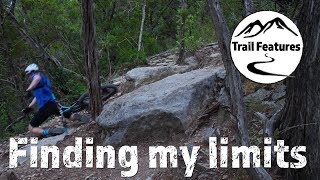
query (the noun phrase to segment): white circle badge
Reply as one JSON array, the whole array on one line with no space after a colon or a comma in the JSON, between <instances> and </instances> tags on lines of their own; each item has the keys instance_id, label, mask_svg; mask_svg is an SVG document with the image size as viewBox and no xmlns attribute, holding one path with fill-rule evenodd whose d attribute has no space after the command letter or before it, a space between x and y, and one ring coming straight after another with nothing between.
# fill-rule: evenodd
<instances>
[{"instance_id":1,"label":"white circle badge","mask_svg":"<svg viewBox=\"0 0 320 180\"><path fill-rule=\"evenodd\" d=\"M302 55L303 47L303 41L300 32L294 23L287 17L279 13L271 11L262 11L250 15L240 22L233 33L230 45L232 59L237 69L247 78L255 82L268 84L277 82L289 77L291 73L295 70L299 63Z\"/></svg>"}]
</instances>

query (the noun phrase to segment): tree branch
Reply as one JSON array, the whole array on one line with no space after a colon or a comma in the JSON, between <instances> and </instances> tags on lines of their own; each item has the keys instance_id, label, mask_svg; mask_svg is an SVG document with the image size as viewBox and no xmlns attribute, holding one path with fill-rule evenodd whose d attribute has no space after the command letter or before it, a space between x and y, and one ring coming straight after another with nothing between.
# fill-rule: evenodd
<instances>
[{"instance_id":1,"label":"tree branch","mask_svg":"<svg viewBox=\"0 0 320 180\"><path fill-rule=\"evenodd\" d=\"M9 8L9 12L14 15L14 11L16 4L16 0L12 0L11 3L10 7Z\"/></svg>"},{"instance_id":2,"label":"tree branch","mask_svg":"<svg viewBox=\"0 0 320 180\"><path fill-rule=\"evenodd\" d=\"M8 15L8 16L12 23L14 27L18 30L20 34L28 44L32 46L34 49L38 50L43 54L45 58L53 62L56 66L60 67L62 66L60 61L55 57L49 54L44 47L43 47L33 38L29 35L26 29L26 28L19 24L19 23L14 15L9 10Z\"/></svg>"},{"instance_id":3,"label":"tree branch","mask_svg":"<svg viewBox=\"0 0 320 180\"><path fill-rule=\"evenodd\" d=\"M0 79L0 81L4 82L11 85L11 86L16 87L16 84L9 80L4 79Z\"/></svg>"}]
</instances>

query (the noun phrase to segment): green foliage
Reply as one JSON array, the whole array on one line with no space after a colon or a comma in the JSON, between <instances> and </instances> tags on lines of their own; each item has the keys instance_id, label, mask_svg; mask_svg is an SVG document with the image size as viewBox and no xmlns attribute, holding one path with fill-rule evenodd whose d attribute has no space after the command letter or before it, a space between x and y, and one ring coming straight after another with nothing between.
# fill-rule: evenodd
<instances>
[{"instance_id":1,"label":"green foliage","mask_svg":"<svg viewBox=\"0 0 320 180\"><path fill-rule=\"evenodd\" d=\"M206 8L207 6L206 1L197 1L195 2L189 1L188 8L184 10L183 9L179 9L176 16L177 20L176 26L179 31L180 27L181 21L181 16L185 16L185 32L184 37L186 49L187 51L192 52L199 48L200 47L209 43L216 41L213 30L210 18L207 14L208 9ZM177 41L177 45L179 48L180 44L179 41ZM176 35L179 36L179 34Z\"/></svg>"},{"instance_id":2,"label":"green foliage","mask_svg":"<svg viewBox=\"0 0 320 180\"><path fill-rule=\"evenodd\" d=\"M258 101L254 99L248 99L248 102L247 100L246 104L248 111L249 114L253 114L255 112L264 112L266 110L267 106L267 105L261 103L261 101Z\"/></svg>"},{"instance_id":3,"label":"green foliage","mask_svg":"<svg viewBox=\"0 0 320 180\"><path fill-rule=\"evenodd\" d=\"M36 0L17 1L15 15L20 25L27 31L29 35L41 44L48 52L59 60L63 66L73 72L66 71L57 67L51 62L43 58L42 53L32 48L21 36L18 30L12 24L8 18L3 21L3 26L0 26L0 79L2 79L0 89L0 130L11 121L20 116L20 110L28 104L27 100L23 97L29 82L23 75L24 68L31 63L37 63L51 81L56 95L62 103L69 103L79 97L86 89L87 84L83 79L86 75L84 66L81 31L81 25L82 21L80 1L76 0L61 1L57 0L40 1ZM180 6L180 1L164 0L146 0L146 14L142 39L142 50L138 52L138 43L142 14L142 6L141 1L95 0L96 41L100 75L103 83L108 80L110 75L137 66L145 65L148 56L170 49L178 50L181 40L179 35L181 15L185 17L185 48L187 52L192 52L204 45L216 41L206 0L192 1L187 1L188 7L183 11ZM231 32L244 16L244 11L242 1L236 0L226 0L221 2L224 13ZM254 0L254 6L256 10L278 10L293 16L297 13L300 6L296 3L275 7L273 0ZM28 121L24 121L15 125L8 134L1 133L4 136L25 131ZM248 105L260 109L256 103L252 102ZM2 9L0 16L1 23L5 14ZM8 7L10 1L3 1Z\"/></svg>"},{"instance_id":4,"label":"green foliage","mask_svg":"<svg viewBox=\"0 0 320 180\"><path fill-rule=\"evenodd\" d=\"M79 80L75 75L68 72L64 71L61 69L57 69L50 71L52 76L51 83L52 81L53 90L59 101L63 102L64 103L70 103L74 101L80 97L83 93L87 91L86 83L83 81L79 81Z\"/></svg>"},{"instance_id":5,"label":"green foliage","mask_svg":"<svg viewBox=\"0 0 320 180\"><path fill-rule=\"evenodd\" d=\"M238 24L244 17L244 8L243 1L235 0L226 0L221 3L221 5L223 9L224 15L231 32L233 32L233 31Z\"/></svg>"}]
</instances>

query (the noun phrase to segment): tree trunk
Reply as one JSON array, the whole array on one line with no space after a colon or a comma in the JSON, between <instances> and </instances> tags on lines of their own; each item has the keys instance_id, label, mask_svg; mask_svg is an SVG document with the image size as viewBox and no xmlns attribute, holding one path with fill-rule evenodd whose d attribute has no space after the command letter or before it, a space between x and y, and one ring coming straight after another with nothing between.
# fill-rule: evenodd
<instances>
[{"instance_id":1,"label":"tree trunk","mask_svg":"<svg viewBox=\"0 0 320 180\"><path fill-rule=\"evenodd\" d=\"M187 8L187 4L186 0L181 0L181 7L182 13L180 19L180 40L179 57L177 61L177 64L183 64L183 60L185 59L185 41L184 37L185 31L185 12Z\"/></svg>"},{"instance_id":2,"label":"tree trunk","mask_svg":"<svg viewBox=\"0 0 320 180\"><path fill-rule=\"evenodd\" d=\"M116 12L116 10L117 0L115 0L112 5L111 14L110 12L109 22L113 22L112 21Z\"/></svg>"},{"instance_id":3,"label":"tree trunk","mask_svg":"<svg viewBox=\"0 0 320 180\"><path fill-rule=\"evenodd\" d=\"M253 5L252 0L243 0L243 3L245 7L245 15L247 16L253 13Z\"/></svg>"},{"instance_id":4,"label":"tree trunk","mask_svg":"<svg viewBox=\"0 0 320 180\"><path fill-rule=\"evenodd\" d=\"M239 73L234 65L231 60L230 43L231 38L230 33L224 18L220 4L219 0L208 0L210 12L214 26L215 32L218 38L219 46L221 50L223 63L226 70L226 85L230 95L231 105L231 113L236 120L237 121L239 137L242 146L250 146L249 134L245 123L246 121L246 112L245 105L243 99L243 95L241 78ZM260 167L261 168L252 168L248 169L248 172L253 179L266 179L271 180L271 176L268 174L264 168ZM252 166L252 159L251 161L251 168Z\"/></svg>"},{"instance_id":5,"label":"tree trunk","mask_svg":"<svg viewBox=\"0 0 320 180\"><path fill-rule=\"evenodd\" d=\"M282 117L281 132L283 132L282 137L290 147L297 146L306 146L307 151L306 155L307 159L307 167L298 170L292 169L285 170L287 179L319 179L320 175L319 166L320 168L320 110L320 85L319 81L320 73L320 23L319 19L320 15L320 1L312 0L307 1L304 1L300 16L299 17L298 24L304 43L304 50L301 61L294 74L295 78L288 78L286 84L286 93L287 91L285 109Z\"/></svg>"},{"instance_id":6,"label":"tree trunk","mask_svg":"<svg viewBox=\"0 0 320 180\"><path fill-rule=\"evenodd\" d=\"M144 28L145 16L146 12L145 14L146 8L146 0L142 0L142 16L140 30L138 44L138 51L141 51L142 42L143 28Z\"/></svg>"},{"instance_id":7,"label":"tree trunk","mask_svg":"<svg viewBox=\"0 0 320 180\"><path fill-rule=\"evenodd\" d=\"M5 12L5 8L3 2L2 1L4 0L0 0L0 35L3 36L4 30L3 32L4 26L3 28L4 24L4 20ZM3 39L3 37L0 38Z\"/></svg>"},{"instance_id":8,"label":"tree trunk","mask_svg":"<svg viewBox=\"0 0 320 180\"><path fill-rule=\"evenodd\" d=\"M101 91L99 75L98 70L98 66L96 50L95 26L94 11L93 4L93 0L82 0L82 21L83 19L82 27L83 41L84 51L85 65L88 82L90 102L90 109L93 120L101 113L102 108Z\"/></svg>"}]
</instances>

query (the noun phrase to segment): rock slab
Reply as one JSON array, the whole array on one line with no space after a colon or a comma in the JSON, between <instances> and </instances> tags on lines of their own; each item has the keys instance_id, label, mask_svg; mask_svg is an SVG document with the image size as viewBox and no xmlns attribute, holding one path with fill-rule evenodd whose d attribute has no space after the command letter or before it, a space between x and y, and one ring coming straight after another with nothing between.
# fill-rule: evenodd
<instances>
[{"instance_id":1,"label":"rock slab","mask_svg":"<svg viewBox=\"0 0 320 180\"><path fill-rule=\"evenodd\" d=\"M162 66L146 67L142 67L136 68L131 70L126 73L125 77L127 81L132 81L135 83L135 87L139 87L142 85L154 82L162 79L171 75L180 73L184 73L193 69L193 67L191 66L179 66L175 65L173 66Z\"/></svg>"},{"instance_id":2,"label":"rock slab","mask_svg":"<svg viewBox=\"0 0 320 180\"><path fill-rule=\"evenodd\" d=\"M183 131L189 126L191 122L212 99L219 81L225 76L225 71L222 67L216 68L210 68L196 70L182 74L176 74L151 84L143 86L129 93L124 95L105 105L101 114L97 119L98 124L108 130L112 130L112 134L106 137L105 144L116 144L137 139L138 138L152 136L167 136L172 131Z\"/></svg>"}]
</instances>

